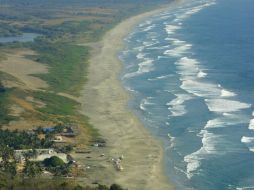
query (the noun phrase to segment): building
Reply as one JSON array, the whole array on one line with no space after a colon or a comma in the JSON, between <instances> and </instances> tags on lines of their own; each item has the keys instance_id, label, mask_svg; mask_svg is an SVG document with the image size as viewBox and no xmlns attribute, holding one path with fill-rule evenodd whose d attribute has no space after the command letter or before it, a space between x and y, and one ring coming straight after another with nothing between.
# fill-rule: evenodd
<instances>
[{"instance_id":1,"label":"building","mask_svg":"<svg viewBox=\"0 0 254 190\"><path fill-rule=\"evenodd\" d=\"M67 157L67 155L63 153L58 153L53 149L25 149L23 150L14 150L14 157L16 161L20 162L20 163L25 161L25 160L27 156L30 161L42 161L53 156L56 156L60 158L66 163L68 162Z\"/></svg>"}]
</instances>

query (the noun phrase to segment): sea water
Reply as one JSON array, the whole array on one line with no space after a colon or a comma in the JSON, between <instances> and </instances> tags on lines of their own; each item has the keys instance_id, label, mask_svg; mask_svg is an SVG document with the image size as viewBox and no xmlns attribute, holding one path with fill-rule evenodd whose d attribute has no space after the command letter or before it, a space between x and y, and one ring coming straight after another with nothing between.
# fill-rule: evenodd
<instances>
[{"instance_id":1,"label":"sea water","mask_svg":"<svg viewBox=\"0 0 254 190\"><path fill-rule=\"evenodd\" d=\"M209 190L228 190L254 189L254 114L253 110L254 98L254 0L197 0L195 1L187 1L177 7L146 19L136 27L126 39L126 47L119 56L125 66L121 78L125 87L132 95L129 105L148 129L159 139L163 142L165 155L165 170L170 180L179 190L186 189Z\"/></svg>"}]
</instances>

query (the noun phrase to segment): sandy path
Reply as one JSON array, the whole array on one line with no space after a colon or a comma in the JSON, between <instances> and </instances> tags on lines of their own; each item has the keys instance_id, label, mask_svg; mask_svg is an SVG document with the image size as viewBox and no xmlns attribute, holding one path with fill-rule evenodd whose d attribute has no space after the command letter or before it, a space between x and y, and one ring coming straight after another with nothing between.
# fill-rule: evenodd
<instances>
[{"instance_id":1,"label":"sandy path","mask_svg":"<svg viewBox=\"0 0 254 190\"><path fill-rule=\"evenodd\" d=\"M96 49L92 58L89 69L88 82L85 86L83 93L83 110L90 118L92 123L106 139L108 143L108 154L112 157L123 155L125 158L122 163L124 170L121 172L115 172L111 166L103 172L107 181L100 179L106 183L116 182L131 190L169 190L174 188L167 182L162 166L162 162L163 154L161 146L147 131L142 125L135 115L127 108L128 96L118 79L122 66L117 57L117 53L123 46L123 39L134 26L143 19L162 10L162 9L154 11L148 12L128 19L118 25L105 35L101 43L101 47ZM104 176L100 173L102 177Z\"/></svg>"}]
</instances>

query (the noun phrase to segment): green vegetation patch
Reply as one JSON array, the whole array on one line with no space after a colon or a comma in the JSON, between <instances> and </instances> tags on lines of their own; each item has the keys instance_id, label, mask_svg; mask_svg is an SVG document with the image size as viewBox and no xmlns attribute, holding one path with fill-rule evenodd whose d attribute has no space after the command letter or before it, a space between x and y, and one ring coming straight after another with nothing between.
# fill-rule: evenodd
<instances>
[{"instance_id":1,"label":"green vegetation patch","mask_svg":"<svg viewBox=\"0 0 254 190\"><path fill-rule=\"evenodd\" d=\"M65 165L64 161L58 157L57 156L53 156L49 158L46 158L43 162L43 164L47 167L56 167L60 166L60 167Z\"/></svg>"},{"instance_id":2,"label":"green vegetation patch","mask_svg":"<svg viewBox=\"0 0 254 190\"><path fill-rule=\"evenodd\" d=\"M36 57L36 61L47 64L49 67L49 73L45 74L35 75L37 76L46 81L47 81L50 86L50 89L56 92L66 92L72 94L77 95L82 86L85 79L85 70L88 64L89 52L89 48L70 44L62 43L51 43L47 41L43 40L38 40L32 44L32 48L40 54Z\"/></svg>"},{"instance_id":3,"label":"green vegetation patch","mask_svg":"<svg viewBox=\"0 0 254 190\"><path fill-rule=\"evenodd\" d=\"M0 23L0 37L6 37L13 36L17 36L22 34L17 28L12 25L5 23Z\"/></svg>"},{"instance_id":4,"label":"green vegetation patch","mask_svg":"<svg viewBox=\"0 0 254 190\"><path fill-rule=\"evenodd\" d=\"M37 91L38 92L34 92L33 95L36 99L38 99L46 104L46 106L42 108L39 109L39 111L44 112L42 113L61 115L75 115L76 111L76 106L80 105L77 102L66 97L61 96L54 93Z\"/></svg>"},{"instance_id":5,"label":"green vegetation patch","mask_svg":"<svg viewBox=\"0 0 254 190\"><path fill-rule=\"evenodd\" d=\"M50 138L41 139L40 140L36 134L31 134L24 132L13 131L5 130L0 129L0 146L6 146L15 149L23 149L42 148L48 148L52 146L53 144L53 143Z\"/></svg>"},{"instance_id":6,"label":"green vegetation patch","mask_svg":"<svg viewBox=\"0 0 254 190\"><path fill-rule=\"evenodd\" d=\"M37 92L32 92L33 97L45 103L45 107L39 108L37 109L42 113L41 117L45 117L45 119L50 120L56 123L60 122L69 123L75 123L80 126L84 126L89 130L89 134L94 138L95 138L99 137L98 132L90 123L89 125L89 121L88 117L80 113L77 109L80 105L79 103L73 100L66 97L49 92L35 91Z\"/></svg>"},{"instance_id":7,"label":"green vegetation patch","mask_svg":"<svg viewBox=\"0 0 254 190\"><path fill-rule=\"evenodd\" d=\"M19 177L11 178L7 175L3 173L0 173L0 189L3 190L11 190L9 189L16 190L66 190L123 190L121 187L117 189L111 187L109 188L106 186L102 185L98 185L98 187L85 187L78 185L75 181L70 179L56 178L52 179L34 178L21 178Z\"/></svg>"},{"instance_id":8,"label":"green vegetation patch","mask_svg":"<svg viewBox=\"0 0 254 190\"><path fill-rule=\"evenodd\" d=\"M14 117L13 117L7 114L9 114L9 107L10 103L9 100L9 96L11 92L11 89L7 89L2 86L0 82L0 109L1 107L0 112L0 125L8 124L10 121L14 119Z\"/></svg>"}]
</instances>

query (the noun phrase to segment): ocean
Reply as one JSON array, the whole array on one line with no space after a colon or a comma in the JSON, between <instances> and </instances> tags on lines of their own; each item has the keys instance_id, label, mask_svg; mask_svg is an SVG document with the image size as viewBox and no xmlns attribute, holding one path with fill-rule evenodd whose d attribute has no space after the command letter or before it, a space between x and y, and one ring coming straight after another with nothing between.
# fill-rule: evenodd
<instances>
[{"instance_id":1,"label":"ocean","mask_svg":"<svg viewBox=\"0 0 254 190\"><path fill-rule=\"evenodd\" d=\"M123 71L120 77L125 88L130 92L131 96L129 107L140 119L148 130L163 143L165 159L164 168L170 182L174 184L178 190L190 189L201 190L247 190L254 189L254 76L254 0L189 0L173 9L148 18L138 25L125 39L126 48L118 54L124 65Z\"/></svg>"}]
</instances>

